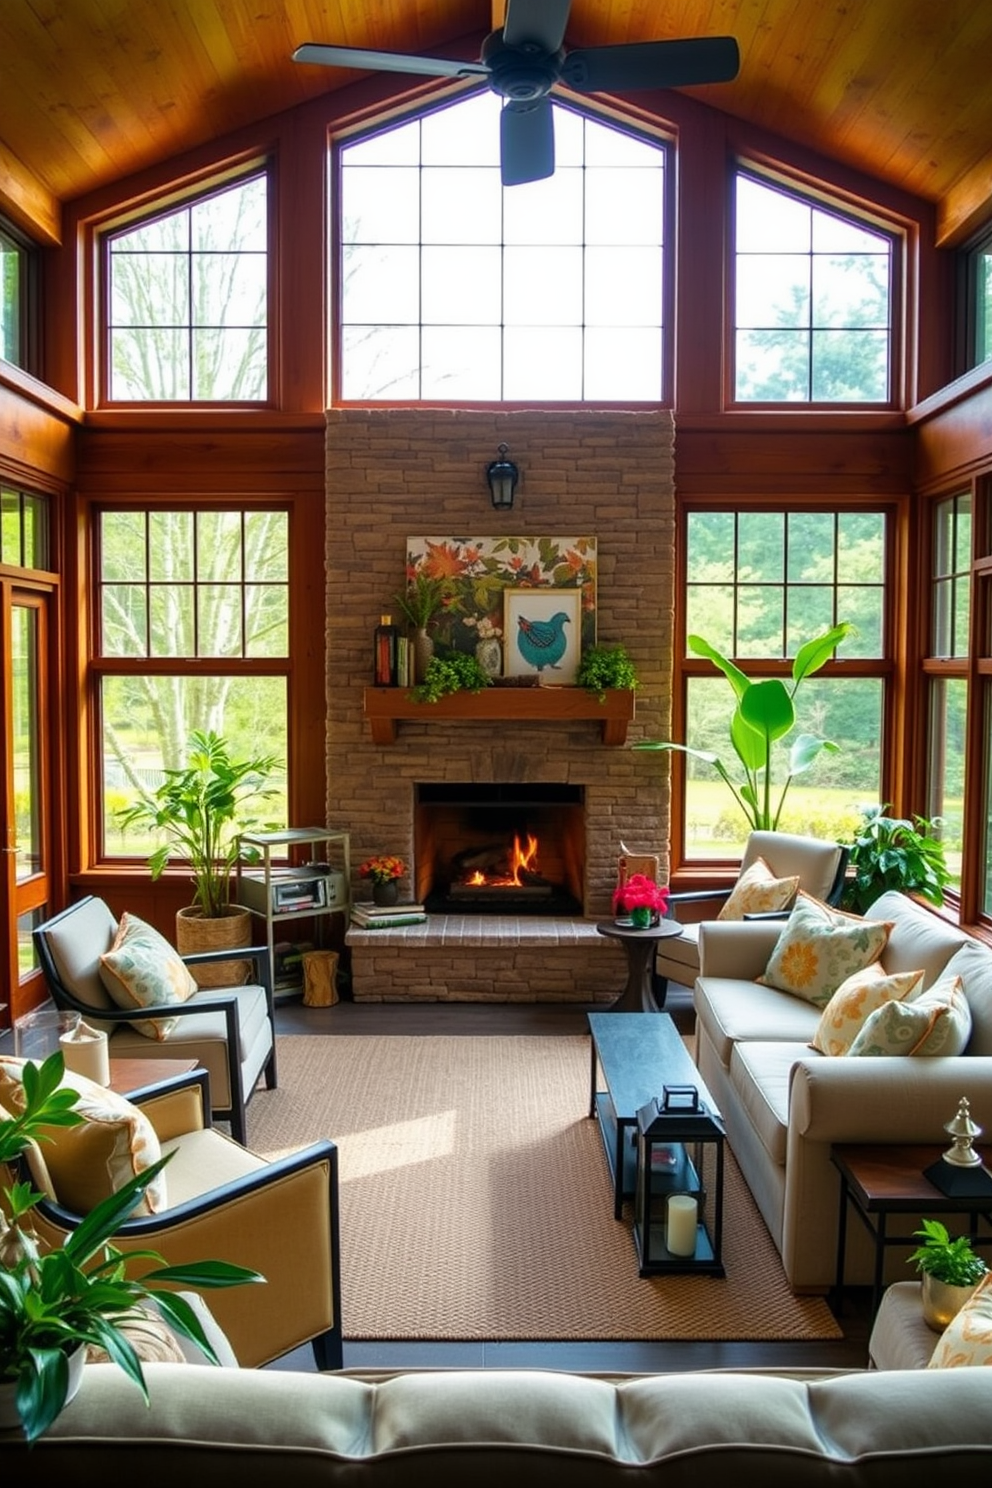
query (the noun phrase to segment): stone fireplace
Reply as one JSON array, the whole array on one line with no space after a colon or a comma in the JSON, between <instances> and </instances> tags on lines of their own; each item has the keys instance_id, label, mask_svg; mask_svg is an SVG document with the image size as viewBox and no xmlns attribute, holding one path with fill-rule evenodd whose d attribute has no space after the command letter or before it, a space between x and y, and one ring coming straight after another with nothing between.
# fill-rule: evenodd
<instances>
[{"instance_id":1,"label":"stone fireplace","mask_svg":"<svg viewBox=\"0 0 992 1488\"><path fill-rule=\"evenodd\" d=\"M658 851L667 867L668 785L664 756L631 750L634 740L669 736L674 554L673 429L664 410L443 410L421 407L329 410L327 440L327 823L350 833L353 866L375 852L398 853L411 868L403 887L410 898L435 893L440 860L476 850L500 857L542 795L567 825L548 827L541 818L538 878L521 886L540 890L545 879L565 894L545 914L519 902L546 896L522 894L508 913L469 894L464 913L447 907L422 925L398 931L349 932L354 994L357 1000L612 1000L623 981L623 952L595 931L595 919L608 916L621 840L633 851ZM434 717L429 704L397 725L394 743L376 744L363 707L371 677L373 628L403 584L407 537L421 533L537 535L566 531L598 537L597 641L624 642L642 680L624 746L610 746L595 719L487 719ZM513 512L495 512L489 504L484 468L504 442L523 472ZM489 811L489 821L465 830L469 809ZM367 898L368 885L356 877L355 892ZM452 831L470 839L454 847ZM425 807L439 819L428 828Z\"/></svg>"}]
</instances>

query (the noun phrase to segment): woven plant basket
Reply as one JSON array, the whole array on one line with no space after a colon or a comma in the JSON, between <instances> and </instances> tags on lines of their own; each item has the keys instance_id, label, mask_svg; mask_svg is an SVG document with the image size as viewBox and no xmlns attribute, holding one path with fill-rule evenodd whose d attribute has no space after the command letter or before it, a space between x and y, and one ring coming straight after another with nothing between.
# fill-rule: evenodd
<instances>
[{"instance_id":1,"label":"woven plant basket","mask_svg":"<svg viewBox=\"0 0 992 1488\"><path fill-rule=\"evenodd\" d=\"M188 907L178 910L176 918L176 943L180 955L251 946L252 912L243 906L230 905L227 915L205 919L198 908ZM200 988L215 988L242 985L247 981L251 971L251 961L231 960L190 967L191 972Z\"/></svg>"}]
</instances>

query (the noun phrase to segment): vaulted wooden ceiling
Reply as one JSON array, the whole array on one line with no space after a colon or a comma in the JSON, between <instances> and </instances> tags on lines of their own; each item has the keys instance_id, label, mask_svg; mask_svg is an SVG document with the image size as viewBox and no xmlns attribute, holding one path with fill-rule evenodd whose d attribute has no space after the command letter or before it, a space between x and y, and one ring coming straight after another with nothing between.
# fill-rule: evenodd
<instances>
[{"instance_id":1,"label":"vaulted wooden ceiling","mask_svg":"<svg viewBox=\"0 0 992 1488\"><path fill-rule=\"evenodd\" d=\"M355 80L354 72L301 66L290 60L293 49L304 40L417 54L445 52L475 60L484 34L502 23L504 0L4 0L0 8L0 208L47 241L58 241L60 204L122 176ZM685 90L711 105L921 196L938 206L938 242L958 242L992 215L992 5L986 0L573 0L565 47L709 35L735 35L741 48L742 72L732 84Z\"/></svg>"}]
</instances>

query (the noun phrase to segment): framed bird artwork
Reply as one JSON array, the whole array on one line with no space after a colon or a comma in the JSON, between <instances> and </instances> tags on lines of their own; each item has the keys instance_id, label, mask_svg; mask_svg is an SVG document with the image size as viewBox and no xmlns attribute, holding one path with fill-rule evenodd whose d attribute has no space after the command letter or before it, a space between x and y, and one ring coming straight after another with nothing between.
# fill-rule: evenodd
<instances>
[{"instance_id":1,"label":"framed bird artwork","mask_svg":"<svg viewBox=\"0 0 992 1488\"><path fill-rule=\"evenodd\" d=\"M562 589L506 588L504 592L504 676L509 677L538 676L542 684L575 685L582 647L581 624L581 591Z\"/></svg>"}]
</instances>

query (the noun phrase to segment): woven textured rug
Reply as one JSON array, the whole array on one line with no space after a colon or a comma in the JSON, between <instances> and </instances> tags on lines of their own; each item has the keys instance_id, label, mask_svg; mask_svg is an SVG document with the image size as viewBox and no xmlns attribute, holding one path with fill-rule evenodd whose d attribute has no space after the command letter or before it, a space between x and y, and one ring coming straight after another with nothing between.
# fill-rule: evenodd
<instances>
[{"instance_id":1,"label":"woven textured rug","mask_svg":"<svg viewBox=\"0 0 992 1488\"><path fill-rule=\"evenodd\" d=\"M345 1337L352 1340L792 1340L840 1338L842 1334L823 1299L793 1297L766 1229L732 1158L725 1176L724 1256L727 1278L680 1275L640 1279L630 1224L613 1220L612 1192L598 1125L588 1117L589 1043L585 1036L439 1037L286 1035L278 1040L279 1089L257 1093L248 1110L249 1146L271 1157L312 1139L331 1138L339 1146L341 1223L342 1311Z\"/></svg>"}]
</instances>

